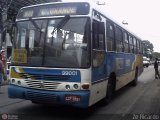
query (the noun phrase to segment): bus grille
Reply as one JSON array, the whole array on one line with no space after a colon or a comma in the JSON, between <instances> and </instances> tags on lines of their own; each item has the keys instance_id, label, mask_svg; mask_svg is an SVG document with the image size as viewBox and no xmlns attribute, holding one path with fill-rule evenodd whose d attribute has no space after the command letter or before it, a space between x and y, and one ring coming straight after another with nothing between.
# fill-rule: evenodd
<instances>
[{"instance_id":1,"label":"bus grille","mask_svg":"<svg viewBox=\"0 0 160 120\"><path fill-rule=\"evenodd\" d=\"M62 84L60 83L51 81L47 81L33 80L25 80L25 82L27 85L27 87L38 89L52 90L56 90L59 84Z\"/></svg>"},{"instance_id":2,"label":"bus grille","mask_svg":"<svg viewBox=\"0 0 160 120\"><path fill-rule=\"evenodd\" d=\"M18 73L21 75L19 76L25 79L31 79L44 80L69 80L70 78L70 76L66 75L48 75L36 74L22 73Z\"/></svg>"},{"instance_id":3,"label":"bus grille","mask_svg":"<svg viewBox=\"0 0 160 120\"><path fill-rule=\"evenodd\" d=\"M27 95L26 93L27 99L34 101L36 101L46 103L55 103L57 100L57 95L48 93L36 92L32 91L34 92L30 91L27 91Z\"/></svg>"}]
</instances>

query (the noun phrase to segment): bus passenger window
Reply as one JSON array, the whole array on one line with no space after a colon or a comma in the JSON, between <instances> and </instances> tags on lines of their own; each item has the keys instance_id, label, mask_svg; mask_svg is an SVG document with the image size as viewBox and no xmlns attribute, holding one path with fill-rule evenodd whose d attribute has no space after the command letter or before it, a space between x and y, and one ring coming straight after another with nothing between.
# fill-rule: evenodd
<instances>
[{"instance_id":1,"label":"bus passenger window","mask_svg":"<svg viewBox=\"0 0 160 120\"><path fill-rule=\"evenodd\" d=\"M139 42L140 42L137 38L136 42L137 40L137 53L140 54L140 47Z\"/></svg>"},{"instance_id":2,"label":"bus passenger window","mask_svg":"<svg viewBox=\"0 0 160 120\"><path fill-rule=\"evenodd\" d=\"M106 44L107 48L107 51L114 51L114 28L112 24L107 21L106 24L106 38L107 36L106 40L107 38L107 44L106 42L107 46Z\"/></svg>"},{"instance_id":3,"label":"bus passenger window","mask_svg":"<svg viewBox=\"0 0 160 120\"><path fill-rule=\"evenodd\" d=\"M134 48L134 53L137 53L137 43L136 40L137 42L136 38L133 38Z\"/></svg>"},{"instance_id":4,"label":"bus passenger window","mask_svg":"<svg viewBox=\"0 0 160 120\"><path fill-rule=\"evenodd\" d=\"M139 54L142 54L142 44L140 40L139 43Z\"/></svg>"},{"instance_id":5,"label":"bus passenger window","mask_svg":"<svg viewBox=\"0 0 160 120\"><path fill-rule=\"evenodd\" d=\"M93 28L92 26L93 30L91 31L93 31L92 35L93 35L92 39L93 43L93 55L92 53L93 57L93 67L97 67L101 65L103 63L105 56L104 58L105 54L104 48L105 42L104 44L105 36L105 32L104 23L102 22L94 21L93 24Z\"/></svg>"},{"instance_id":6,"label":"bus passenger window","mask_svg":"<svg viewBox=\"0 0 160 120\"><path fill-rule=\"evenodd\" d=\"M104 41L104 31L105 31L104 27L104 23L96 22L94 22L93 25L93 35L92 33L93 37L93 49L104 50L104 44L105 46Z\"/></svg>"},{"instance_id":7,"label":"bus passenger window","mask_svg":"<svg viewBox=\"0 0 160 120\"><path fill-rule=\"evenodd\" d=\"M130 49L130 53L134 53L133 40L131 36L129 36L129 41Z\"/></svg>"},{"instance_id":8,"label":"bus passenger window","mask_svg":"<svg viewBox=\"0 0 160 120\"><path fill-rule=\"evenodd\" d=\"M125 31L124 34L124 50L125 52L129 52L129 48L128 35Z\"/></svg>"},{"instance_id":9,"label":"bus passenger window","mask_svg":"<svg viewBox=\"0 0 160 120\"><path fill-rule=\"evenodd\" d=\"M122 32L120 28L116 27L115 32L116 46L117 50L116 48L117 52L123 52L123 43Z\"/></svg>"}]
</instances>

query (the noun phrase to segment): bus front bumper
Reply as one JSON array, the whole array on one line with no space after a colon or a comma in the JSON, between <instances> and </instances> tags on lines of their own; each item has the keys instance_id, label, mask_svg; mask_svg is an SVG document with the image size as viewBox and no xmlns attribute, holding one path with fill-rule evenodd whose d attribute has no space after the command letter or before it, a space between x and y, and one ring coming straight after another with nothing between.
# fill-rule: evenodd
<instances>
[{"instance_id":1,"label":"bus front bumper","mask_svg":"<svg viewBox=\"0 0 160 120\"><path fill-rule=\"evenodd\" d=\"M43 104L48 104L63 105L67 105L71 106L84 108L88 107L89 103L89 97L90 93L91 92L82 90L76 91L56 91L40 90L28 88L13 85L9 85L8 90L8 97L11 98L18 98L22 99L31 100L33 102Z\"/></svg>"}]
</instances>

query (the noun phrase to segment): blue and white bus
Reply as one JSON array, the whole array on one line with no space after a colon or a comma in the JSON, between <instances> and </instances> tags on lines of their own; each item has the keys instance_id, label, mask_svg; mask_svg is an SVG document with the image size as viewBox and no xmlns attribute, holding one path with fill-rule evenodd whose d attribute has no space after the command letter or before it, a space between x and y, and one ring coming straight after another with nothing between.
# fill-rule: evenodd
<instances>
[{"instance_id":1,"label":"blue and white bus","mask_svg":"<svg viewBox=\"0 0 160 120\"><path fill-rule=\"evenodd\" d=\"M52 3L40 4L21 8L16 19L16 29L12 52L12 56L9 79L10 79L10 84L8 90L9 98L19 98L29 100L35 103L47 104L66 105L86 108L102 100L106 102L106 103L110 101L115 91L130 83L136 86L138 75L142 74L143 68L142 46L140 38L136 36L115 22L99 10L92 4L88 2L58 2Z\"/></svg>"}]
</instances>

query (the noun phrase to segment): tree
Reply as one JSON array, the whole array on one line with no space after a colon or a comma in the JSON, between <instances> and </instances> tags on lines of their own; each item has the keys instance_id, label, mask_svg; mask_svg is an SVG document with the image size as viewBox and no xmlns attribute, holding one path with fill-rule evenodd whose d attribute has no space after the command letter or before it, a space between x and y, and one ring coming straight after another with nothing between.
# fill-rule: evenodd
<instances>
[{"instance_id":1,"label":"tree","mask_svg":"<svg viewBox=\"0 0 160 120\"><path fill-rule=\"evenodd\" d=\"M143 52L144 50L143 55L145 56L151 59L152 59L153 56L152 55L154 46L153 45L150 41L146 40L141 41L143 42Z\"/></svg>"},{"instance_id":2,"label":"tree","mask_svg":"<svg viewBox=\"0 0 160 120\"><path fill-rule=\"evenodd\" d=\"M8 29L8 25L10 25L8 20L7 19L7 13L10 6L12 2L12 0L0 0L0 4L1 2L0 7L0 12L1 22L0 20L1 24L1 27L0 25L1 29L2 30L0 30L2 35L1 36L1 43L4 42L5 42L5 38L7 29ZM1 46L2 48L2 45Z\"/></svg>"},{"instance_id":3,"label":"tree","mask_svg":"<svg viewBox=\"0 0 160 120\"><path fill-rule=\"evenodd\" d=\"M153 59L158 58L160 58L160 53L156 52L153 52Z\"/></svg>"}]
</instances>

